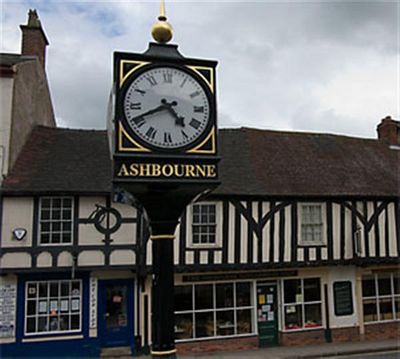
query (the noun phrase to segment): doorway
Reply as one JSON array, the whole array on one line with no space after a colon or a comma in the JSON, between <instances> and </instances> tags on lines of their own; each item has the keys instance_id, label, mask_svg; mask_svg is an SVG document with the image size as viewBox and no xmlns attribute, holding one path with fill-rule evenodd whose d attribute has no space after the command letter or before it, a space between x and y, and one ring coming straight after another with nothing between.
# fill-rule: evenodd
<instances>
[{"instance_id":1,"label":"doorway","mask_svg":"<svg viewBox=\"0 0 400 359\"><path fill-rule=\"evenodd\" d=\"M277 284L275 283L257 283L257 319L258 323L259 345L261 347L266 347L278 345L279 341L278 334L278 313L277 290Z\"/></svg>"},{"instance_id":2,"label":"doorway","mask_svg":"<svg viewBox=\"0 0 400 359\"><path fill-rule=\"evenodd\" d=\"M99 335L102 347L128 346L132 347L134 342L133 319L134 306L133 299L133 280L100 280L99 285Z\"/></svg>"}]
</instances>

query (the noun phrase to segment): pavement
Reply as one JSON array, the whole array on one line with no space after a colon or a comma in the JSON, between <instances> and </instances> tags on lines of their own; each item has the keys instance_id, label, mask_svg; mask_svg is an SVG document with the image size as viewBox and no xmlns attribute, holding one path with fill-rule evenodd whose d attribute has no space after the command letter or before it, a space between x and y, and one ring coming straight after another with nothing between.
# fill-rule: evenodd
<instances>
[{"instance_id":1,"label":"pavement","mask_svg":"<svg viewBox=\"0 0 400 359\"><path fill-rule=\"evenodd\" d=\"M364 341L341 343L329 343L318 345L310 345L302 347L278 347L264 348L248 351L241 351L217 353L204 353L193 355L178 355L179 359L199 358L200 357L216 359L239 358L246 359L248 358L255 359L310 359L339 357L343 358L347 356L357 355L358 358L362 358L364 353L365 359L372 353L390 353L387 357L400 359L400 337L398 340L394 339L381 341ZM386 358L383 354L381 358Z\"/></svg>"}]
</instances>

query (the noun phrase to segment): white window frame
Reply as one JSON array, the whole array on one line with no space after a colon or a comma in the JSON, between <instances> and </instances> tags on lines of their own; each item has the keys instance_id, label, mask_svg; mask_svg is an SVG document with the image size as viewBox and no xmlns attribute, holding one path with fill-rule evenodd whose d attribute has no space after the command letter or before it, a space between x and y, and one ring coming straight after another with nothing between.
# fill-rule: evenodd
<instances>
[{"instance_id":1,"label":"white window frame","mask_svg":"<svg viewBox=\"0 0 400 359\"><path fill-rule=\"evenodd\" d=\"M83 301L83 284L81 279L57 279L55 280L33 280L25 282L24 305L25 310L24 315L24 336L37 336L63 334L75 333L79 333L82 331ZM79 315L79 329L74 329L51 331L43 331L27 332L28 323L28 319L33 317L38 318L40 317L38 307L35 315L27 315L28 305L28 301L34 299L28 298L28 285L34 283L38 289L39 283L46 283L49 288L51 283L57 282L59 286L63 282L68 282L70 283L74 281L75 282L79 282L80 286L80 291L79 295L71 295L71 293L67 296L63 296L59 295L56 300L60 303L60 298L68 298L70 304L72 298L79 298L79 302L80 306L79 311L73 313L73 315ZM39 290L37 289L36 299L35 299L37 306L40 301L39 296ZM48 289L47 297L42 297L47 299L47 303L50 303L51 299ZM70 317L72 316L71 307L69 305L68 316ZM61 310L60 313L56 316L59 317ZM49 316L47 314L42 316ZM37 329L37 323L36 325L36 331Z\"/></svg>"},{"instance_id":2,"label":"white window frame","mask_svg":"<svg viewBox=\"0 0 400 359\"><path fill-rule=\"evenodd\" d=\"M326 227L326 204L321 202L303 202L298 204L298 240L300 246L326 246L327 242ZM317 206L321 208L321 239L318 241L312 241L304 239L302 235L303 219L303 208L306 206Z\"/></svg>"},{"instance_id":3,"label":"white window frame","mask_svg":"<svg viewBox=\"0 0 400 359\"><path fill-rule=\"evenodd\" d=\"M362 318L365 325L389 322L400 321L400 317L397 319L396 313L395 302L397 298L400 300L400 293L398 294L395 293L394 284L394 272L390 272L391 290L391 294L387 295L379 295L379 288L378 273L369 274L362 277L362 281L364 277L371 276L374 278L375 290L375 296L364 297L362 293L362 298L363 318ZM372 321L365 321L364 316L364 300L375 300L375 304L377 312L376 311L378 320ZM381 320L380 306L379 303L380 299L389 299L390 297L392 304L392 309L393 319L387 319ZM381 274L389 274L389 272L382 272Z\"/></svg>"},{"instance_id":4,"label":"white window frame","mask_svg":"<svg viewBox=\"0 0 400 359\"><path fill-rule=\"evenodd\" d=\"M281 324L282 322L281 328L282 332L288 333L301 331L318 330L323 329L325 324L324 323L323 300L323 285L322 281L320 277L310 276L312 277L296 278L298 277L290 278L286 278L281 280L281 286L280 284L281 292ZM302 302L285 303L284 290L284 282L288 280L300 280L301 284L301 290ZM285 308L288 306L301 306L302 310L302 327L295 329L286 329L285 314ZM320 301L310 301L305 302L304 297L304 279L318 279L320 282ZM314 304L319 304L321 309L321 325L313 327L305 327L305 306Z\"/></svg>"},{"instance_id":5,"label":"white window frame","mask_svg":"<svg viewBox=\"0 0 400 359\"><path fill-rule=\"evenodd\" d=\"M41 246L69 246L73 244L74 236L74 198L70 196L44 196L39 198L38 221L38 228L37 232L38 240L38 244ZM67 199L71 200L71 221L70 219L71 227L71 238L70 242L66 243L62 243L62 241L58 243L42 243L41 239L42 233L42 221L41 217L42 213L42 202L44 199L48 199L52 200L57 199ZM59 220L54 220L54 222L58 222L58 221L62 222L62 218ZM50 218L47 222L53 222ZM62 230L61 228L60 233L62 237ZM48 233L52 234L51 229ZM68 220L64 222L69 222Z\"/></svg>"},{"instance_id":6,"label":"white window frame","mask_svg":"<svg viewBox=\"0 0 400 359\"><path fill-rule=\"evenodd\" d=\"M187 223L188 223L186 236L187 240L187 246L190 248L222 248L222 202L214 202L208 201L206 202L199 202L191 204L188 211L187 216ZM215 207L216 222L215 223L215 243L193 243L193 211L194 205L214 205Z\"/></svg>"},{"instance_id":7,"label":"white window frame","mask_svg":"<svg viewBox=\"0 0 400 359\"><path fill-rule=\"evenodd\" d=\"M182 283L175 286L192 286L192 310L179 311L175 311L173 315L186 314L192 314L193 336L194 337L185 339L175 339L176 342L198 341L214 339L226 339L236 337L256 336L258 330L255 318L256 314L255 293L254 295L255 282L248 280L236 280L238 281L210 282L188 283ZM206 313L209 312L213 312L214 331L215 335L206 337L196 337L196 321L195 323L196 313ZM195 309L195 285L213 285L213 308L203 309ZM222 312L225 311L234 311L234 334L230 335L217 336L217 320L216 318L217 312ZM216 284L233 284L233 307L216 308ZM236 283L245 283L250 283L250 306L236 306ZM237 310L250 310L251 326L252 332L241 334L237 334Z\"/></svg>"}]
</instances>

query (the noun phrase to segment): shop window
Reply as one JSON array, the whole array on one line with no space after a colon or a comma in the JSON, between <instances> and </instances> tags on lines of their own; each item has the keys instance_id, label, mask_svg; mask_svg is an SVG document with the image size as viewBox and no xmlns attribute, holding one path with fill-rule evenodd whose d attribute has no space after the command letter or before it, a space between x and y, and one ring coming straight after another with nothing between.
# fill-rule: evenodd
<instances>
[{"instance_id":1,"label":"shop window","mask_svg":"<svg viewBox=\"0 0 400 359\"><path fill-rule=\"evenodd\" d=\"M73 200L69 197L43 197L40 199L39 210L39 240L41 245L62 244L68 244L72 243L73 217Z\"/></svg>"},{"instance_id":2,"label":"shop window","mask_svg":"<svg viewBox=\"0 0 400 359\"><path fill-rule=\"evenodd\" d=\"M252 297L252 286L250 282L239 282L231 283L196 284L184 285L175 287L175 332L177 340L201 338L221 337L250 334L254 333L253 316L254 318L254 307Z\"/></svg>"},{"instance_id":3,"label":"shop window","mask_svg":"<svg viewBox=\"0 0 400 359\"><path fill-rule=\"evenodd\" d=\"M365 323L372 322L399 320L400 318L399 306L400 302L399 281L399 273L381 273L379 274L375 274L363 276L362 281L363 310L364 314L364 319Z\"/></svg>"},{"instance_id":4,"label":"shop window","mask_svg":"<svg viewBox=\"0 0 400 359\"><path fill-rule=\"evenodd\" d=\"M82 312L81 308L82 294L82 285L81 280L59 280L55 281L26 282L25 303L26 312L25 319L25 331L26 335L55 333L66 332L79 332L81 329L81 318Z\"/></svg>"},{"instance_id":5,"label":"shop window","mask_svg":"<svg viewBox=\"0 0 400 359\"><path fill-rule=\"evenodd\" d=\"M289 279L283 281L283 293L284 303L283 308L284 326L285 330L297 330L302 329L317 328L322 326L321 297L320 278L308 278L306 279Z\"/></svg>"},{"instance_id":6,"label":"shop window","mask_svg":"<svg viewBox=\"0 0 400 359\"><path fill-rule=\"evenodd\" d=\"M192 244L197 245L205 244L206 245L216 245L216 204L194 204L192 208Z\"/></svg>"},{"instance_id":7,"label":"shop window","mask_svg":"<svg viewBox=\"0 0 400 359\"><path fill-rule=\"evenodd\" d=\"M300 209L300 241L300 245L321 245L325 244L324 232L323 213L323 204L313 204L301 204Z\"/></svg>"}]
</instances>

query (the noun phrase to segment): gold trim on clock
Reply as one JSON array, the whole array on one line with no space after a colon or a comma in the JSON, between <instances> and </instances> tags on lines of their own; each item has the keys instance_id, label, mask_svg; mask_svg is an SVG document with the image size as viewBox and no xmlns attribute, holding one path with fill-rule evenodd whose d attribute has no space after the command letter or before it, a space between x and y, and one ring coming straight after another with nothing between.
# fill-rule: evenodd
<instances>
[{"instance_id":1,"label":"gold trim on clock","mask_svg":"<svg viewBox=\"0 0 400 359\"><path fill-rule=\"evenodd\" d=\"M196 66L191 66L185 65L189 68L198 74L206 83L209 87L212 93L214 93L214 70L212 67ZM205 78L205 76L198 70L205 70L210 72L210 81Z\"/></svg>"},{"instance_id":2,"label":"gold trim on clock","mask_svg":"<svg viewBox=\"0 0 400 359\"><path fill-rule=\"evenodd\" d=\"M150 62L139 61L131 60L121 60L120 63L120 78L119 87L121 87L128 77L132 75L131 74L140 68L148 64L150 64ZM127 64L137 64L125 74L124 73L124 65Z\"/></svg>"},{"instance_id":3,"label":"gold trim on clock","mask_svg":"<svg viewBox=\"0 0 400 359\"><path fill-rule=\"evenodd\" d=\"M149 149L144 147L134 140L126 131L123 127L123 126L120 121L119 124L119 135L118 146L118 150L122 151L137 152L152 152ZM124 147L123 144L123 137L124 137L135 147Z\"/></svg>"},{"instance_id":4,"label":"gold trim on clock","mask_svg":"<svg viewBox=\"0 0 400 359\"><path fill-rule=\"evenodd\" d=\"M188 152L186 153L210 154L214 154L216 151L215 132L215 127L213 127L210 132L204 140L199 144L195 147L185 152ZM203 146L209 142L210 140L211 142L211 149L202 149Z\"/></svg>"}]
</instances>

